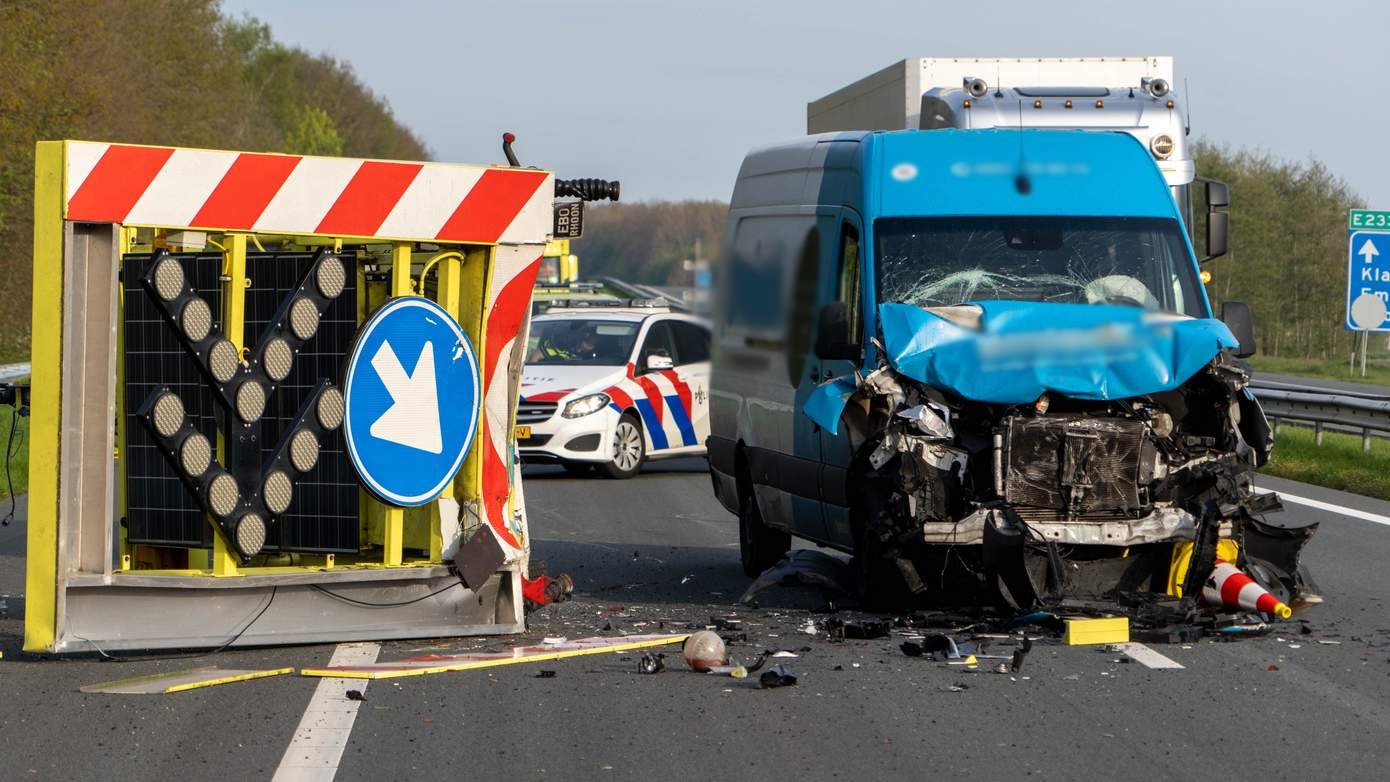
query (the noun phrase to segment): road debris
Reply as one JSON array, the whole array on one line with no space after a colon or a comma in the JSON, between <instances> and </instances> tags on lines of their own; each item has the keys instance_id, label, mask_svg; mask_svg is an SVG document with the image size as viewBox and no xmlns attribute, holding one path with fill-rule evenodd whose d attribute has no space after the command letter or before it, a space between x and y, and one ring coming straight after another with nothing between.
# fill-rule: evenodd
<instances>
[{"instance_id":1,"label":"road debris","mask_svg":"<svg viewBox=\"0 0 1390 782\"><path fill-rule=\"evenodd\" d=\"M662 672L666 669L664 661L665 657L665 653L645 653L638 661L638 671L642 674L654 674Z\"/></svg>"},{"instance_id":2,"label":"road debris","mask_svg":"<svg viewBox=\"0 0 1390 782\"><path fill-rule=\"evenodd\" d=\"M702 672L707 672L714 666L726 664L727 654L725 643L716 633L706 630L702 630L691 634L685 641L682 650L683 656L687 664L694 670Z\"/></svg>"},{"instance_id":3,"label":"road debris","mask_svg":"<svg viewBox=\"0 0 1390 782\"><path fill-rule=\"evenodd\" d=\"M172 672L133 677L95 684L80 686L79 691L85 693L122 694L167 694L294 673L294 667L252 670L226 669L209 666Z\"/></svg>"},{"instance_id":4,"label":"road debris","mask_svg":"<svg viewBox=\"0 0 1390 782\"><path fill-rule=\"evenodd\" d=\"M739 665L716 665L710 667L707 672L709 675L721 675L739 679L747 678L749 671L745 666Z\"/></svg>"},{"instance_id":5,"label":"road debris","mask_svg":"<svg viewBox=\"0 0 1390 782\"><path fill-rule=\"evenodd\" d=\"M575 639L558 644L537 644L518 646L502 652L476 652L460 654L431 654L393 661L300 669L303 676L378 679L425 675L562 659L580 656L644 649L682 642L688 638L688 634L659 634L615 637L592 637Z\"/></svg>"},{"instance_id":6,"label":"road debris","mask_svg":"<svg viewBox=\"0 0 1390 782\"><path fill-rule=\"evenodd\" d=\"M765 689L797 685L797 676L791 669L784 665L779 665L774 666L761 674L759 678L760 687Z\"/></svg>"},{"instance_id":7,"label":"road debris","mask_svg":"<svg viewBox=\"0 0 1390 782\"><path fill-rule=\"evenodd\" d=\"M533 678L547 679L556 677L557 673L555 670L540 670Z\"/></svg>"},{"instance_id":8,"label":"road debris","mask_svg":"<svg viewBox=\"0 0 1390 782\"><path fill-rule=\"evenodd\" d=\"M858 591L852 571L845 561L813 549L797 549L789 552L785 558L759 575L740 597L738 602L745 605L752 604L758 594L775 586L805 585L819 588L832 603L841 603L856 596Z\"/></svg>"},{"instance_id":9,"label":"road debris","mask_svg":"<svg viewBox=\"0 0 1390 782\"><path fill-rule=\"evenodd\" d=\"M848 621L832 618L827 620L826 627L829 637L833 640L866 640L889 637L892 622L885 620Z\"/></svg>"},{"instance_id":10,"label":"road debris","mask_svg":"<svg viewBox=\"0 0 1390 782\"><path fill-rule=\"evenodd\" d=\"M365 701L366 699L362 691L354 689L352 690L347 690L345 694L348 700L357 701Z\"/></svg>"}]
</instances>

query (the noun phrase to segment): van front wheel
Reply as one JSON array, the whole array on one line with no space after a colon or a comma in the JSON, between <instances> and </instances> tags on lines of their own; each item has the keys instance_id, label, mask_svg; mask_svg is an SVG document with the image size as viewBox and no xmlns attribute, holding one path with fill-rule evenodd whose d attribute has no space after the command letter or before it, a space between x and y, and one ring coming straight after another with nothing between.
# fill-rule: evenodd
<instances>
[{"instance_id":1,"label":"van front wheel","mask_svg":"<svg viewBox=\"0 0 1390 782\"><path fill-rule=\"evenodd\" d=\"M791 534L767 526L763 521L751 489L741 494L739 518L740 552L742 568L747 576L756 577L783 559L791 545Z\"/></svg>"}]
</instances>

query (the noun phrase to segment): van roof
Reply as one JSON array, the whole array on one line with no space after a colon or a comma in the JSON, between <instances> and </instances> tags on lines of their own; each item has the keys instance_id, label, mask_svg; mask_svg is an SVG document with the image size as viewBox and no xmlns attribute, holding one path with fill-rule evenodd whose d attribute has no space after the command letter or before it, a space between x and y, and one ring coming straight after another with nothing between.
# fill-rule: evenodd
<instances>
[{"instance_id":1,"label":"van roof","mask_svg":"<svg viewBox=\"0 0 1390 782\"><path fill-rule=\"evenodd\" d=\"M805 137L754 151L745 159L731 205L734 209L758 206L845 203L867 210L867 217L909 216L1055 215L1177 217L1176 208L1158 166L1139 142L1124 132L1035 129L938 130L831 133ZM1022 170L1030 182L1025 195L1014 183Z\"/></svg>"}]
</instances>

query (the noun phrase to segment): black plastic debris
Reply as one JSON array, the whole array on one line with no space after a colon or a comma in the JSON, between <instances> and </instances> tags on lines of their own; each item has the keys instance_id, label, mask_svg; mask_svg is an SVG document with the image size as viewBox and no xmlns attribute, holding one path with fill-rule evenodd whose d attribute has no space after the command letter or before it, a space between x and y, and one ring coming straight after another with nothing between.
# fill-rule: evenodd
<instances>
[{"instance_id":1,"label":"black plastic debris","mask_svg":"<svg viewBox=\"0 0 1390 782\"><path fill-rule=\"evenodd\" d=\"M729 631L734 632L743 630L742 620L738 618L730 616L711 616L709 625L718 631Z\"/></svg>"},{"instance_id":2,"label":"black plastic debris","mask_svg":"<svg viewBox=\"0 0 1390 782\"><path fill-rule=\"evenodd\" d=\"M348 690L346 693L346 697L350 700L357 701L366 701L364 694L359 690Z\"/></svg>"},{"instance_id":3,"label":"black plastic debris","mask_svg":"<svg viewBox=\"0 0 1390 782\"><path fill-rule=\"evenodd\" d=\"M788 553L787 557L758 576L738 600L743 604L750 604L758 594L774 586L799 584L820 588L829 599L852 598L856 595L854 575L850 567L845 561L812 549L797 549Z\"/></svg>"},{"instance_id":4,"label":"black plastic debris","mask_svg":"<svg viewBox=\"0 0 1390 782\"><path fill-rule=\"evenodd\" d=\"M847 621L831 618L826 621L826 628L832 640L867 640L889 637L891 629L891 621L883 620Z\"/></svg>"},{"instance_id":5,"label":"black plastic debris","mask_svg":"<svg viewBox=\"0 0 1390 782\"><path fill-rule=\"evenodd\" d=\"M797 676L791 669L784 665L776 665L759 675L759 680L761 688L773 688L797 685Z\"/></svg>"},{"instance_id":6,"label":"black plastic debris","mask_svg":"<svg viewBox=\"0 0 1390 782\"><path fill-rule=\"evenodd\" d=\"M751 665L746 666L746 671L750 673L756 672L761 669L768 659L770 659L775 652L771 650L764 650Z\"/></svg>"},{"instance_id":7,"label":"black plastic debris","mask_svg":"<svg viewBox=\"0 0 1390 782\"><path fill-rule=\"evenodd\" d=\"M638 661L638 672L641 674L654 674L659 673L665 670L664 659L665 655L661 653L654 654L648 653L642 656Z\"/></svg>"},{"instance_id":8,"label":"black plastic debris","mask_svg":"<svg viewBox=\"0 0 1390 782\"><path fill-rule=\"evenodd\" d=\"M1017 673L1022 669L1025 657L1032 648L1032 640L1025 636L1020 647L1013 652L1012 659L1010 663L1010 672Z\"/></svg>"},{"instance_id":9,"label":"black plastic debris","mask_svg":"<svg viewBox=\"0 0 1390 782\"><path fill-rule=\"evenodd\" d=\"M961 654L955 640L949 636L942 634L934 634L925 637L919 641L908 640L901 644L900 648L905 655L912 657L928 657L935 661L942 661L950 659L959 659Z\"/></svg>"},{"instance_id":10,"label":"black plastic debris","mask_svg":"<svg viewBox=\"0 0 1390 782\"><path fill-rule=\"evenodd\" d=\"M540 670L533 678L545 679L556 678L556 670Z\"/></svg>"}]
</instances>

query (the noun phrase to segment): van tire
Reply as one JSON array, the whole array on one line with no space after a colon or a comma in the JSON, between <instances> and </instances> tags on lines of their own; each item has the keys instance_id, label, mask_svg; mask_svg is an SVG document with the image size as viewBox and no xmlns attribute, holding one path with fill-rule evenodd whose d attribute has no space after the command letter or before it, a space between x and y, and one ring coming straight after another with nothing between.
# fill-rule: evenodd
<instances>
[{"instance_id":1,"label":"van tire","mask_svg":"<svg viewBox=\"0 0 1390 782\"><path fill-rule=\"evenodd\" d=\"M612 479L627 479L633 477L639 473L645 460L645 438L640 420L630 412L621 416L614 432L614 452L609 460L598 465L599 472Z\"/></svg>"},{"instance_id":2,"label":"van tire","mask_svg":"<svg viewBox=\"0 0 1390 782\"><path fill-rule=\"evenodd\" d=\"M784 558L791 546L791 534L772 528L763 522L759 508L750 486L748 490L740 492L739 527L740 559L743 570L747 576L755 578Z\"/></svg>"}]
</instances>

